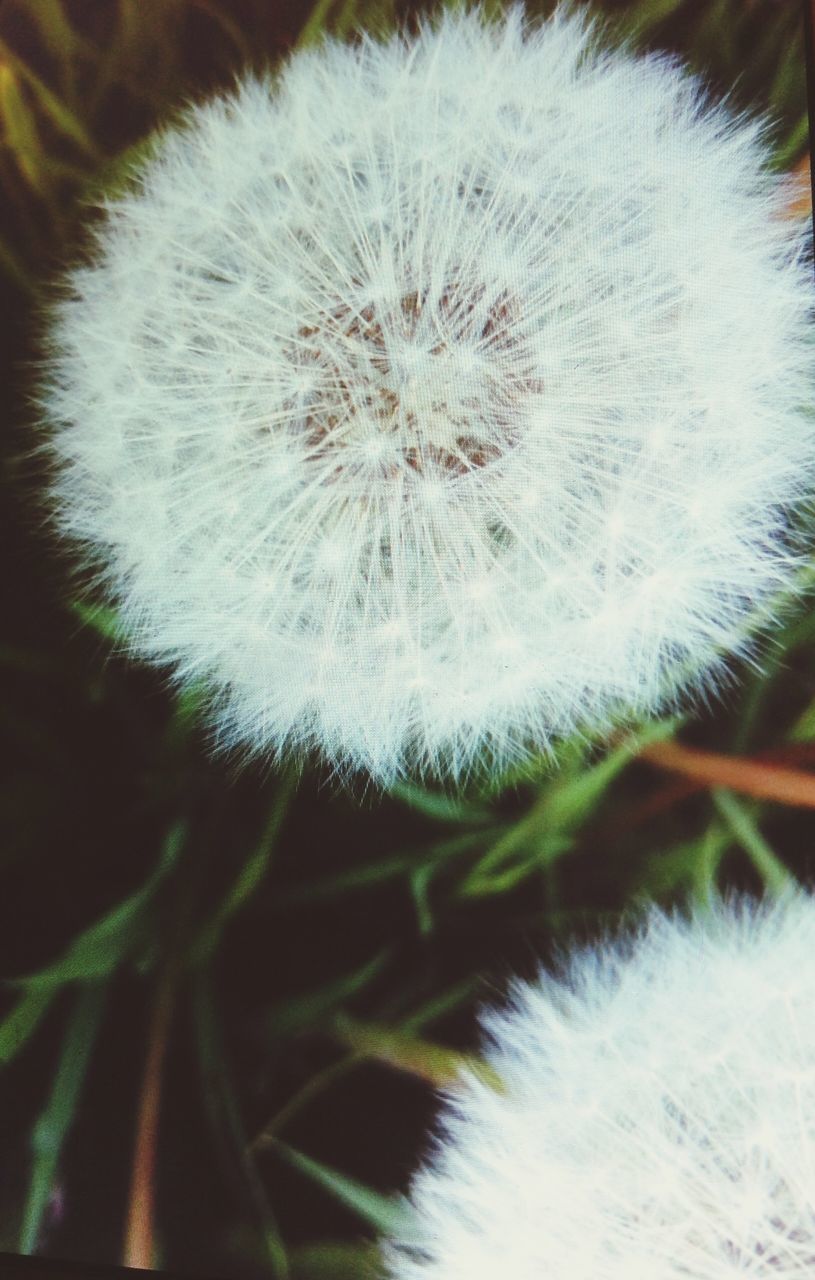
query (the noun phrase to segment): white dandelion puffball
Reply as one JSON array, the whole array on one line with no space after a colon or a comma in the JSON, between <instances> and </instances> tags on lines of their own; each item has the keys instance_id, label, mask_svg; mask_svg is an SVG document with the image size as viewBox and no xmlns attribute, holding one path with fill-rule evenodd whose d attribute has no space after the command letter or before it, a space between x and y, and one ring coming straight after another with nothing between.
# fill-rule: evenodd
<instances>
[{"instance_id":1,"label":"white dandelion puffball","mask_svg":"<svg viewBox=\"0 0 815 1280\"><path fill-rule=\"evenodd\" d=\"M718 904L711 916L682 921L652 912L639 936L573 953L560 980L543 974L536 984L516 983L509 1007L486 1017L489 1062L503 1083L503 1093L470 1076L449 1104L435 1152L413 1183L413 1241L386 1247L390 1280L734 1280L815 1276L815 902L807 896L789 896L772 907Z\"/></svg>"},{"instance_id":2,"label":"white dandelion puffball","mask_svg":"<svg viewBox=\"0 0 815 1280\"><path fill-rule=\"evenodd\" d=\"M603 51L591 21L565 12L529 28L518 8L492 25L479 12L448 14L413 38L326 45L294 54L274 79L243 78L233 93L195 107L163 136L129 192L111 198L87 263L71 271L52 313L43 401L58 464L54 498L61 530L80 542L120 611L134 650L210 687L218 741L270 754L315 748L341 774L363 769L379 782L426 771L455 778L514 761L587 723L603 731L624 716L656 712L671 680L709 688L729 651L745 651L744 619L790 582L795 562L785 525L813 478L813 429L801 406L809 392L811 283L800 232L781 216L787 188L769 170L765 127L705 102L699 84L667 59Z\"/></svg>"}]
</instances>

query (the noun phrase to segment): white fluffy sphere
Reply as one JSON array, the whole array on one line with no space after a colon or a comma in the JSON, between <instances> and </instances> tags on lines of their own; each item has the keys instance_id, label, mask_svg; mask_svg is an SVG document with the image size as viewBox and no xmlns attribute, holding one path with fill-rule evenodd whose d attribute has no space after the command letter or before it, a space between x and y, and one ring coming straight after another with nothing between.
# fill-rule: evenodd
<instances>
[{"instance_id":1,"label":"white fluffy sphere","mask_svg":"<svg viewBox=\"0 0 815 1280\"><path fill-rule=\"evenodd\" d=\"M322 47L294 55L274 80L244 79L232 94L195 107L165 135L131 191L110 201L90 262L72 271L52 316L48 375L42 397L59 465L54 497L61 529L80 542L120 610L134 650L210 686L218 739L275 755L285 748L317 748L337 770L364 769L383 783L409 770L461 776L485 760L499 767L585 724L605 730L621 715L658 712L674 685L711 686L727 651L745 651L744 618L790 580L793 567L784 520L813 478L813 429L802 411L811 365L806 338L812 291L800 236L780 215L785 190L770 173L763 127L705 102L699 84L667 60L604 52L589 21L563 13L529 30L519 9L493 25L477 12L448 14L415 38Z\"/></svg>"},{"instance_id":2,"label":"white fluffy sphere","mask_svg":"<svg viewBox=\"0 0 815 1280\"><path fill-rule=\"evenodd\" d=\"M412 1243L387 1249L390 1280L746 1280L812 1280L815 1262L815 901L801 894L764 909L718 905L711 916L682 921L652 913L639 937L574 953L561 980L543 975L536 985L516 984L509 1008L484 1019L490 1040L487 1058L505 1085L502 1094L470 1077L448 1107L435 1155L413 1184L416 1232Z\"/></svg>"}]
</instances>

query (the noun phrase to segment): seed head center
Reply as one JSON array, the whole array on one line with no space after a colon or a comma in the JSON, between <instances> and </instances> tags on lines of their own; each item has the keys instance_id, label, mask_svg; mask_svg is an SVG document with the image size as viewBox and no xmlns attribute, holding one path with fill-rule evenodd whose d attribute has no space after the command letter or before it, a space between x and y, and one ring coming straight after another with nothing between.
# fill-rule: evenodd
<instances>
[{"instance_id":1,"label":"seed head center","mask_svg":"<svg viewBox=\"0 0 815 1280\"><path fill-rule=\"evenodd\" d=\"M506 292L448 286L441 290L412 290L402 295L397 304L363 300L358 307L345 300L324 311L316 322L301 326L289 352L293 364L312 375L311 391L303 397L295 420L315 460L330 463L332 475L370 473L390 479L412 473L449 481L497 463L517 442L517 420L512 403L529 383L512 324L517 309Z\"/></svg>"}]
</instances>

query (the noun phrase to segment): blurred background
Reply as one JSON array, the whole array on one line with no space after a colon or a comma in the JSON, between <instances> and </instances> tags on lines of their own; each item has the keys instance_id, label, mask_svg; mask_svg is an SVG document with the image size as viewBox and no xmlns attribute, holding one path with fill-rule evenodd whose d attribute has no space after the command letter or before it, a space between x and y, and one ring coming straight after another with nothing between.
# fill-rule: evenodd
<instances>
[{"instance_id":1,"label":"blurred background","mask_svg":"<svg viewBox=\"0 0 815 1280\"><path fill-rule=\"evenodd\" d=\"M403 786L386 797L340 794L315 764L298 776L209 758L193 697L170 694L160 673L118 657L109 612L75 599L65 563L44 531L35 449L41 437L33 407L42 289L80 252L97 192L120 180L123 161L174 108L230 83L240 68L266 66L321 34L413 22L426 7L376 0L118 0L5 0L0 5L0 351L3 393L0 679L0 734L6 763L0 782L0 1133L0 1250L99 1263L122 1262L229 1280L362 1280L380 1275L375 1240L404 1213L399 1197L426 1145L439 1094L477 1047L475 1014L480 1004L497 999L509 974L531 975L567 938L589 938L647 899L669 904L722 887L760 889L812 878L815 794L815 616L808 602L774 634L762 675L747 671L717 705L688 720L643 727L612 743L564 743L557 763L457 798ZM673 50L737 105L772 113L778 169L789 173L790 217L810 216L803 7L798 0L644 0L604 6L607 16L643 48Z\"/></svg>"}]
</instances>

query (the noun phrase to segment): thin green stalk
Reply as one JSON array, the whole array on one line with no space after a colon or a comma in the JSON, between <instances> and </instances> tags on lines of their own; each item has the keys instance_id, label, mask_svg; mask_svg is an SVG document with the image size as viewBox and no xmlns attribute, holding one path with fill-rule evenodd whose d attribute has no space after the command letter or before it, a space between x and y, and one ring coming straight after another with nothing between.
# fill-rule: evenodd
<instances>
[{"instance_id":1,"label":"thin green stalk","mask_svg":"<svg viewBox=\"0 0 815 1280\"><path fill-rule=\"evenodd\" d=\"M93 1047L101 1020L108 988L105 982L94 982L80 987L62 1045L50 1097L34 1128L32 1135L33 1161L18 1247L19 1253L30 1254L35 1251L63 1148L74 1121Z\"/></svg>"},{"instance_id":2,"label":"thin green stalk","mask_svg":"<svg viewBox=\"0 0 815 1280\"><path fill-rule=\"evenodd\" d=\"M762 878L768 891L773 894L783 893L794 882L794 878L778 856L761 834L747 808L732 792L722 789L714 789L711 793L715 806Z\"/></svg>"}]
</instances>

